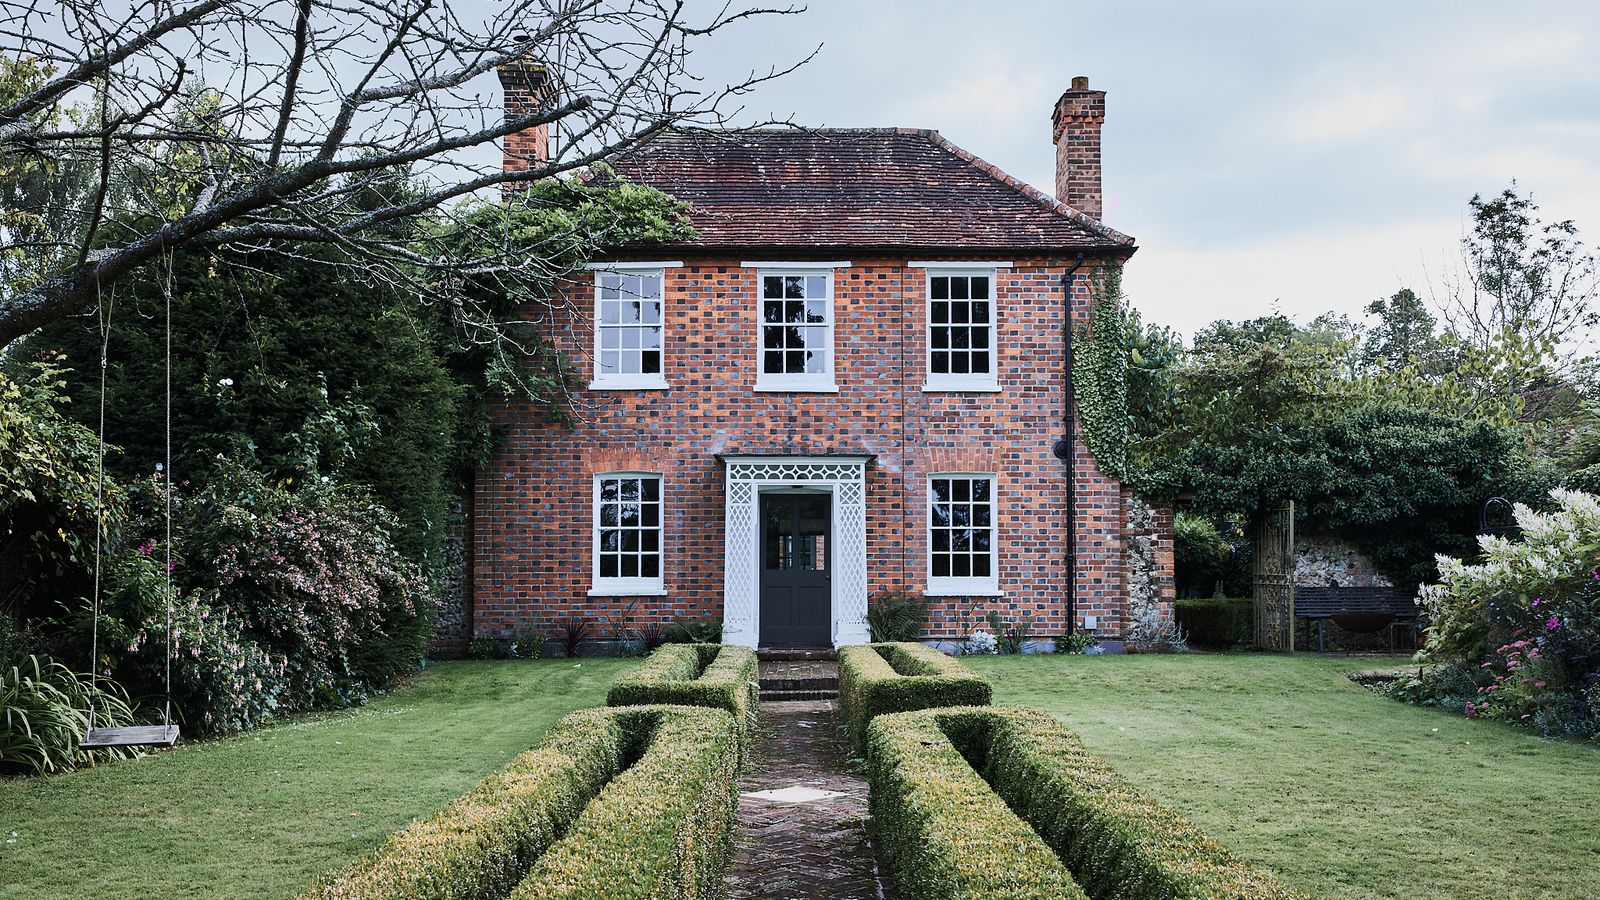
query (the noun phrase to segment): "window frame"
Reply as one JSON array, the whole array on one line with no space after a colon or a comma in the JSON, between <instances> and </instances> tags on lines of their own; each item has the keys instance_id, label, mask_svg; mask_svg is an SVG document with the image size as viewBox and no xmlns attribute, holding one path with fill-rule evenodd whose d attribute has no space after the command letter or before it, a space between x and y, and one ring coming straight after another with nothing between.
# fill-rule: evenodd
<instances>
[{"instance_id":1,"label":"window frame","mask_svg":"<svg viewBox=\"0 0 1600 900\"><path fill-rule=\"evenodd\" d=\"M594 273L592 313L593 325L590 350L592 359L589 390L667 390L671 387L667 379L667 271L682 264L677 262L649 262L645 263L612 263L592 264L587 267ZM618 275L626 277L659 277L661 284L661 317L660 326L662 330L661 367L660 373L605 373L601 372L602 335L605 328L601 308L601 282L606 275ZM608 326L621 329L620 325Z\"/></svg>"},{"instance_id":2,"label":"window frame","mask_svg":"<svg viewBox=\"0 0 1600 900\"><path fill-rule=\"evenodd\" d=\"M999 392L999 326L998 268L979 265L953 265L926 266L924 281L924 392ZM934 347L932 338L934 326L932 281L935 277L986 277L989 283L990 320L988 324L990 369L988 373L972 374L934 373L933 368Z\"/></svg>"},{"instance_id":3,"label":"window frame","mask_svg":"<svg viewBox=\"0 0 1600 900\"><path fill-rule=\"evenodd\" d=\"M640 596L665 596L666 545L667 485L663 474L659 472L629 470L594 473L591 480L592 502L590 526L591 538L591 588L587 595L592 597L609 596L635 597ZM656 529L658 536L658 575L654 577L628 576L602 577L601 572L601 511L602 481L609 479L624 479L628 478L653 479L657 482L658 505L660 512Z\"/></svg>"},{"instance_id":4,"label":"window frame","mask_svg":"<svg viewBox=\"0 0 1600 900\"><path fill-rule=\"evenodd\" d=\"M756 379L753 390L760 392L791 392L838 393L835 376L838 344L837 338L835 292L835 265L773 264L760 264L756 269L754 288L755 354ZM770 277L818 277L824 278L825 294L823 298L805 298L823 300L826 320L821 326L827 330L827 350L824 371L816 373L768 373L764 371L764 279Z\"/></svg>"},{"instance_id":5,"label":"window frame","mask_svg":"<svg viewBox=\"0 0 1600 900\"><path fill-rule=\"evenodd\" d=\"M925 560L928 595L946 597L1005 596L999 586L1000 548L1000 477L994 472L956 471L930 472L924 480L926 495L924 506L924 524ZM933 524L932 509L934 501L933 481L954 478L972 480L985 479L989 482L990 532L990 547L988 552L990 564L990 575L986 577L960 576L934 576Z\"/></svg>"}]
</instances>

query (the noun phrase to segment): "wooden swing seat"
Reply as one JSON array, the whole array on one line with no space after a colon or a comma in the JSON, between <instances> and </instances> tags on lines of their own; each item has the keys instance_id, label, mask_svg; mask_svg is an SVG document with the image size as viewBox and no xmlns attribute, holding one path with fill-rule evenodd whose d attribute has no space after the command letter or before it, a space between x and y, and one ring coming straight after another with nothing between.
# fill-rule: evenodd
<instances>
[{"instance_id":1,"label":"wooden swing seat","mask_svg":"<svg viewBox=\"0 0 1600 900\"><path fill-rule=\"evenodd\" d=\"M148 726L110 727L89 729L79 745L80 749L87 750L137 747L171 747L177 742L180 730L178 725L156 725Z\"/></svg>"}]
</instances>

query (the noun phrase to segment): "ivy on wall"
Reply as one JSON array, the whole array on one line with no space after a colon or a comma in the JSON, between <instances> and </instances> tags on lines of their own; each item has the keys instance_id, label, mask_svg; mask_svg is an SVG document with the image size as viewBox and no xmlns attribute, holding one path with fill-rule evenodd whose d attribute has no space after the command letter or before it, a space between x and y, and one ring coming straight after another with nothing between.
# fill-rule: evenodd
<instances>
[{"instance_id":1,"label":"ivy on wall","mask_svg":"<svg viewBox=\"0 0 1600 900\"><path fill-rule=\"evenodd\" d=\"M1129 411L1128 359L1124 344L1125 316L1120 266L1094 272L1094 299L1088 320L1076 328L1073 337L1072 378L1082 438L1104 474L1119 480L1128 480L1128 449L1132 436L1132 421Z\"/></svg>"}]
</instances>

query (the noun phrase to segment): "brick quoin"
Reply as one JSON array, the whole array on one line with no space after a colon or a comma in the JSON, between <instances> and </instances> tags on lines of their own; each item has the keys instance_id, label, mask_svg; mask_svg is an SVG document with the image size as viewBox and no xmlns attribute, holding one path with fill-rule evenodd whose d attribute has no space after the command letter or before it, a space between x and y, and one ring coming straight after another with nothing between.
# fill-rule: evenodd
<instances>
[{"instance_id":1,"label":"brick quoin","mask_svg":"<svg viewBox=\"0 0 1600 900\"><path fill-rule=\"evenodd\" d=\"M1067 632L1066 464L1051 451L1064 429L1063 273L1079 261L1074 252L921 247L886 253L837 244L811 250L701 247L691 243L659 248L632 248L617 259L683 261L664 272L664 370L669 390L578 390L573 402L576 426L547 425L528 401L509 401L494 413L503 440L475 483L474 634L503 635L522 625L549 625L577 615L608 623L667 624L680 617L720 620L723 612L724 472L717 454L873 455L866 469L868 590L927 586L928 476L939 471L995 473L999 597L935 597L927 625L928 638L957 639L982 623L986 611L1033 616L1035 637ZM757 393L759 270L741 261L851 260L834 272L834 393ZM927 268L908 266L911 261L1001 260L1014 264L994 270L995 337L999 392L927 392ZM664 597L591 597L594 475L619 471L657 472L662 476ZM1098 618L1096 633L1106 639L1123 635L1126 604L1125 526L1130 493L1098 469L1082 440L1076 442L1076 613ZM541 310L546 335L583 370L577 380L586 383L594 370L594 273L578 273L551 310ZM1170 508L1156 512L1162 597L1172 597ZM1072 284L1075 321L1087 320L1093 300L1091 278L1077 277ZM1125 255L1089 255L1082 271L1123 263ZM508 157L526 146L508 141Z\"/></svg>"}]
</instances>

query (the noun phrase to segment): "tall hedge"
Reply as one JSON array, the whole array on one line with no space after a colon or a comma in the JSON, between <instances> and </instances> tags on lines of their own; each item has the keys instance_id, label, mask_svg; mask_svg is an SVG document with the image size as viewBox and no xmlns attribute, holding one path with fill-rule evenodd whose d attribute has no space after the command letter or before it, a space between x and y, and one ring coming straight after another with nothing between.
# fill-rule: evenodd
<instances>
[{"instance_id":1,"label":"tall hedge","mask_svg":"<svg viewBox=\"0 0 1600 900\"><path fill-rule=\"evenodd\" d=\"M954 658L919 643L906 642L847 646L841 649L839 657L839 708L854 746L859 752L864 744L868 725L873 717L883 714L943 706L989 704L992 698L992 687L985 679Z\"/></svg>"},{"instance_id":2,"label":"tall hedge","mask_svg":"<svg viewBox=\"0 0 1600 900\"><path fill-rule=\"evenodd\" d=\"M380 283L342 275L336 266L352 262L335 248L311 248L295 256L267 252L176 255L173 276L173 447L178 478L205 482L218 456L248 462L275 480L330 477L364 486L397 517L396 544L415 562L435 566L442 558L444 524L460 468L457 441L461 418L472 414L468 396L449 371L427 311L413 297ZM109 347L106 400L106 436L124 451L107 460L114 473L130 480L150 473L163 454L165 311L160 272L119 287ZM50 325L29 340L32 346L64 348L70 362L74 414L89 425L98 407L99 334L92 320L70 319Z\"/></svg>"}]
</instances>

